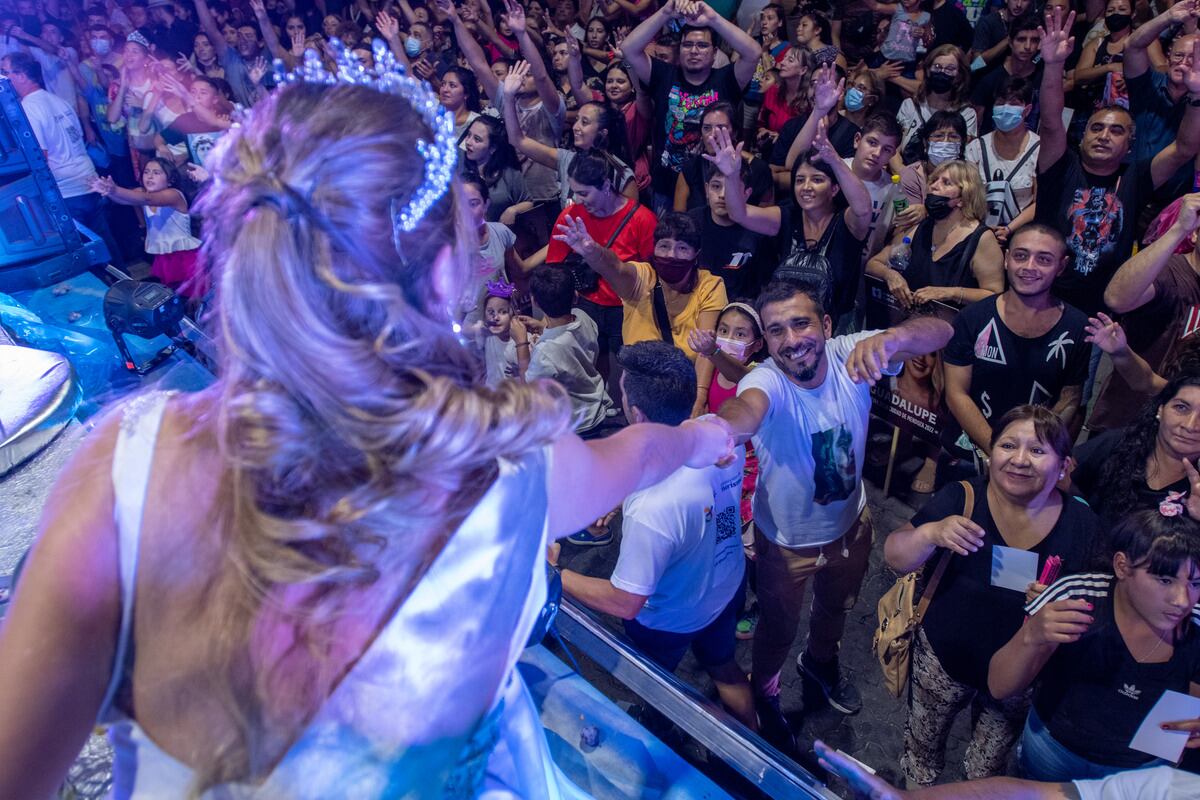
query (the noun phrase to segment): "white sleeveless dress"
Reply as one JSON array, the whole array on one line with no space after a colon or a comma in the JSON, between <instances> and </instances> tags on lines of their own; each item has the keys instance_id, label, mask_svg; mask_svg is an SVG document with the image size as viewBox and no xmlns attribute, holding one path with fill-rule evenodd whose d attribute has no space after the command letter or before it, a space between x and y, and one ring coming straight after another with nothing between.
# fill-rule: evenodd
<instances>
[{"instance_id":1,"label":"white sleeveless dress","mask_svg":"<svg viewBox=\"0 0 1200 800\"><path fill-rule=\"evenodd\" d=\"M546 484L548 449L517 463L501 463L498 478L448 542L422 580L335 690L262 785L225 785L208 790L203 798L271 798L502 798L525 797L569 800L587 797L557 770L550 756L537 710L515 666L545 598ZM115 710L112 703L132 667L132 624L141 520L154 445L169 394L153 392L134 399L125 410L113 459L122 597L121 625L113 672L99 720L112 724L109 734L114 750L114 800L184 797L194 776L192 770L160 749L135 722Z\"/></svg>"}]
</instances>

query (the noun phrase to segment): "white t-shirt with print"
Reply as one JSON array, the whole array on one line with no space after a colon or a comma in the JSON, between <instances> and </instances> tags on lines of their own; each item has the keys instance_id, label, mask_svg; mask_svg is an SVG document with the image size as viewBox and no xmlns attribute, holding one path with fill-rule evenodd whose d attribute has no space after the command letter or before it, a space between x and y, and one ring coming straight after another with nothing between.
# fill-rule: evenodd
<instances>
[{"instance_id":1,"label":"white t-shirt with print","mask_svg":"<svg viewBox=\"0 0 1200 800\"><path fill-rule=\"evenodd\" d=\"M983 169L982 147L987 147L988 165L993 174L998 169L1007 180L1013 193L1013 199L1020 210L1025 210L1034 200L1034 183L1037 172L1037 154L1030 156L1014 174L1013 170L1030 149L1040 142L1040 137L1036 133L1028 132L1024 147L1014 160L1003 160L996 152L994 142L995 132L991 132L968 143L964 152L964 159L978 166L985 187L993 179L993 175L985 175Z\"/></svg>"},{"instance_id":2,"label":"white t-shirt with print","mask_svg":"<svg viewBox=\"0 0 1200 800\"><path fill-rule=\"evenodd\" d=\"M699 631L716 619L730 602L742 581L745 565L741 540L740 496L743 477L744 448L740 448L735 462L723 468L712 466L701 469L680 468L658 484L631 494L623 503L620 554L610 581L616 588L649 598L636 618L639 623L654 630L682 633Z\"/></svg>"},{"instance_id":3,"label":"white t-shirt with print","mask_svg":"<svg viewBox=\"0 0 1200 800\"><path fill-rule=\"evenodd\" d=\"M856 344L880 331L866 331L827 340L825 354L829 368L821 386L805 390L790 380L772 358L756 366L738 385L738 396L754 388L764 393L770 405L752 442L759 461L759 475L753 500L753 514L756 526L770 540L789 549L813 547L835 541L849 530L863 510L866 499L861 480L871 400L869 384L852 382L844 364ZM895 364L886 374L898 374L903 364Z\"/></svg>"},{"instance_id":4,"label":"white t-shirt with print","mask_svg":"<svg viewBox=\"0 0 1200 800\"><path fill-rule=\"evenodd\" d=\"M87 153L80 123L75 110L60 98L43 89L39 89L22 98L21 103L38 143L47 154L48 165L64 198L80 196L91 192L90 182L97 177L95 168Z\"/></svg>"}]
</instances>

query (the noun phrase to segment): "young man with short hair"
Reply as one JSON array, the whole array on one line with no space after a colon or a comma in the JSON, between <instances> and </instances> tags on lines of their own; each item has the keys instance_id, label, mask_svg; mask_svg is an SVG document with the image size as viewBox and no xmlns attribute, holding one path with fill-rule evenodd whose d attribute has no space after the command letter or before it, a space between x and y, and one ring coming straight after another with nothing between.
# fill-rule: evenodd
<instances>
[{"instance_id":1,"label":"young man with short hair","mask_svg":"<svg viewBox=\"0 0 1200 800\"><path fill-rule=\"evenodd\" d=\"M706 205L686 212L700 230L700 267L724 280L727 298L754 297L766 281L774 265L766 256L763 237L737 223L729 216L726 203L726 178L712 163L705 162L703 168ZM749 198L750 165L743 160L741 171L743 193Z\"/></svg>"},{"instance_id":2,"label":"young man with short hair","mask_svg":"<svg viewBox=\"0 0 1200 800\"><path fill-rule=\"evenodd\" d=\"M958 425L943 428L943 442L948 452L973 463L978 452L985 458L990 455L991 423L1013 408L1025 404L1047 405L1069 425L1081 409L1081 397L1092 349L1085 339L1086 315L1052 295L1052 285L1067 266L1068 252L1061 233L1049 226L1032 223L1016 230L1011 236L1005 258L1007 291L964 307L954 320L954 335L943 354L945 369L945 401Z\"/></svg>"},{"instance_id":3,"label":"young man with short hair","mask_svg":"<svg viewBox=\"0 0 1200 800\"><path fill-rule=\"evenodd\" d=\"M898 374L905 360L942 349L953 331L949 323L929 317L912 318L884 332L874 331L832 337L833 322L821 306L820 290L810 284L778 278L766 286L756 302L770 358L756 366L739 384L737 397L727 401L719 411L740 443L752 438L761 469L753 502L758 600L762 614L754 637L752 683L764 736L785 750L794 748L794 738L779 705L780 673L799 629L805 583L812 577L814 594L807 647L796 663L804 682L806 709L827 702L842 713L855 713L862 707L858 692L839 669L838 652L847 614L853 606L867 567L873 531L861 477L871 405L870 387L884 376Z\"/></svg>"},{"instance_id":4,"label":"young man with short hair","mask_svg":"<svg viewBox=\"0 0 1200 800\"><path fill-rule=\"evenodd\" d=\"M760 60L761 46L744 31L718 14L706 3L668 0L664 5L630 32L622 43L622 52L638 80L648 87L654 106L652 176L656 211L671 207L676 180L685 160L699 142L700 115L705 107L721 100L737 105ZM680 35L678 66L650 59L645 50L662 27L678 20L683 23ZM737 61L720 68L713 67L720 41L728 42L739 57Z\"/></svg>"},{"instance_id":5,"label":"young man with short hair","mask_svg":"<svg viewBox=\"0 0 1200 800\"><path fill-rule=\"evenodd\" d=\"M681 468L658 484L631 494L622 505L620 554L610 580L605 580L562 569L563 591L591 608L623 618L626 634L645 655L668 671L673 671L689 648L715 683L723 705L752 731L758 725L746 672L735 661L735 628L744 598L744 558L741 544L739 511L744 452L740 447L733 462L723 467ZM640 342L621 350L623 406L629 422L677 425L688 419L692 408L695 369L683 352L664 342ZM552 549L552 563L557 561L557 553Z\"/></svg>"}]
</instances>

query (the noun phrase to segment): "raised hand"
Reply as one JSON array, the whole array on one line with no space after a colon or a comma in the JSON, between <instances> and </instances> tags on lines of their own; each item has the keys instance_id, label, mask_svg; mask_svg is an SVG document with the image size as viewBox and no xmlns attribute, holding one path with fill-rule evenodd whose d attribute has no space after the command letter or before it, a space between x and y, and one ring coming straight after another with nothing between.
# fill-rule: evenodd
<instances>
[{"instance_id":1,"label":"raised hand","mask_svg":"<svg viewBox=\"0 0 1200 800\"><path fill-rule=\"evenodd\" d=\"M255 16L260 19L266 16L266 12L264 0L249 0L250 7Z\"/></svg>"},{"instance_id":2,"label":"raised hand","mask_svg":"<svg viewBox=\"0 0 1200 800\"><path fill-rule=\"evenodd\" d=\"M268 64L265 57L259 56L249 67L248 73L253 84L260 84L267 73L268 69Z\"/></svg>"},{"instance_id":3,"label":"raised hand","mask_svg":"<svg viewBox=\"0 0 1200 800\"><path fill-rule=\"evenodd\" d=\"M527 23L524 8L514 0L505 0L505 8L506 12L504 16L514 36L518 37L522 34L527 32Z\"/></svg>"},{"instance_id":4,"label":"raised hand","mask_svg":"<svg viewBox=\"0 0 1200 800\"><path fill-rule=\"evenodd\" d=\"M836 72L829 66L818 69L814 77L814 106L822 115L826 115L836 108L843 94L845 83L844 79L838 80Z\"/></svg>"},{"instance_id":5,"label":"raised hand","mask_svg":"<svg viewBox=\"0 0 1200 800\"><path fill-rule=\"evenodd\" d=\"M687 4L687 0L668 0L662 7L661 10L668 20L674 20L682 18L684 15L681 7Z\"/></svg>"},{"instance_id":6,"label":"raised hand","mask_svg":"<svg viewBox=\"0 0 1200 800\"><path fill-rule=\"evenodd\" d=\"M1076 16L1075 12L1071 11L1064 21L1061 7L1056 7L1051 11L1047 12L1045 19L1045 26L1038 29L1042 36L1041 45L1041 53L1043 63L1059 65L1064 63L1074 50L1074 37L1070 35Z\"/></svg>"},{"instance_id":7,"label":"raised hand","mask_svg":"<svg viewBox=\"0 0 1200 800\"><path fill-rule=\"evenodd\" d=\"M1097 312L1097 317L1090 317L1084 329L1086 334L1085 341L1093 344L1102 351L1111 355L1128 351L1128 342L1124 331L1121 325L1103 312Z\"/></svg>"},{"instance_id":8,"label":"raised hand","mask_svg":"<svg viewBox=\"0 0 1200 800\"><path fill-rule=\"evenodd\" d=\"M195 74L199 75L199 70L193 66L188 58L184 56L179 56L176 60L176 67L182 72Z\"/></svg>"},{"instance_id":9,"label":"raised hand","mask_svg":"<svg viewBox=\"0 0 1200 800\"><path fill-rule=\"evenodd\" d=\"M815 159L828 164L832 165L832 160L840 158L828 139L826 122L823 117L818 123L817 130L814 136L812 146L816 151Z\"/></svg>"},{"instance_id":10,"label":"raised hand","mask_svg":"<svg viewBox=\"0 0 1200 800\"><path fill-rule=\"evenodd\" d=\"M687 18L690 24L706 27L710 27L720 16L705 2L691 2L689 5L689 11Z\"/></svg>"},{"instance_id":11,"label":"raised hand","mask_svg":"<svg viewBox=\"0 0 1200 800\"><path fill-rule=\"evenodd\" d=\"M960 515L954 515L938 521L925 524L919 529L926 542L931 545L948 549L959 555L965 556L978 551L984 544L984 531L980 526L968 518Z\"/></svg>"},{"instance_id":12,"label":"raised hand","mask_svg":"<svg viewBox=\"0 0 1200 800\"><path fill-rule=\"evenodd\" d=\"M439 11L444 15L452 20L457 19L458 15L457 10L452 0L435 0L435 3Z\"/></svg>"},{"instance_id":13,"label":"raised hand","mask_svg":"<svg viewBox=\"0 0 1200 800\"><path fill-rule=\"evenodd\" d=\"M717 352L716 336L714 331L703 329L693 329L688 334L687 342L689 347L695 352L700 355L708 357L712 356Z\"/></svg>"},{"instance_id":14,"label":"raised hand","mask_svg":"<svg viewBox=\"0 0 1200 800\"><path fill-rule=\"evenodd\" d=\"M565 216L563 222L557 226L553 238L567 245L572 251L585 258L600 248L587 230L583 221L575 217Z\"/></svg>"},{"instance_id":15,"label":"raised hand","mask_svg":"<svg viewBox=\"0 0 1200 800\"><path fill-rule=\"evenodd\" d=\"M522 60L517 62L511 67L509 72L502 83L503 92L506 98L515 98L518 93L522 91L526 77L530 72L531 68L528 62Z\"/></svg>"},{"instance_id":16,"label":"raised hand","mask_svg":"<svg viewBox=\"0 0 1200 800\"><path fill-rule=\"evenodd\" d=\"M716 128L712 135L712 142L714 150L714 155L702 154L704 159L714 164L721 173L727 177L738 174L741 168L743 147L744 143L740 142L734 145L729 131L723 128Z\"/></svg>"},{"instance_id":17,"label":"raised hand","mask_svg":"<svg viewBox=\"0 0 1200 800\"><path fill-rule=\"evenodd\" d=\"M1187 68L1184 77L1184 83L1189 93L1194 97L1200 93L1200 38L1193 38L1192 45L1192 59L1190 64L1184 64Z\"/></svg>"},{"instance_id":18,"label":"raised hand","mask_svg":"<svg viewBox=\"0 0 1200 800\"><path fill-rule=\"evenodd\" d=\"M388 41L392 41L399 36L399 24L397 19L385 11L380 11L375 18L375 27L383 38Z\"/></svg>"},{"instance_id":19,"label":"raised hand","mask_svg":"<svg viewBox=\"0 0 1200 800\"><path fill-rule=\"evenodd\" d=\"M582 57L580 44L577 38L573 35L568 33L565 39L569 59L573 62L581 62Z\"/></svg>"},{"instance_id":20,"label":"raised hand","mask_svg":"<svg viewBox=\"0 0 1200 800\"><path fill-rule=\"evenodd\" d=\"M1172 23L1181 23L1186 22L1189 18L1200 17L1200 0L1181 0L1165 12Z\"/></svg>"},{"instance_id":21,"label":"raised hand","mask_svg":"<svg viewBox=\"0 0 1200 800\"><path fill-rule=\"evenodd\" d=\"M304 33L300 31L293 31L291 35L291 51L292 55L298 58L303 58L306 48L306 39Z\"/></svg>"}]
</instances>

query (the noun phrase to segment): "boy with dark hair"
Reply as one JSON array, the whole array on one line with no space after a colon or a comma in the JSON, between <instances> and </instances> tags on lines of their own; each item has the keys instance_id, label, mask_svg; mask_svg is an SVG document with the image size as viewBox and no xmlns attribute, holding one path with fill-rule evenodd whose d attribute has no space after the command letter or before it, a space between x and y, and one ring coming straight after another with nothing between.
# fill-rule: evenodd
<instances>
[{"instance_id":1,"label":"boy with dark hair","mask_svg":"<svg viewBox=\"0 0 1200 800\"><path fill-rule=\"evenodd\" d=\"M757 721L747 676L735 661L735 628L744 598L744 559L741 546L739 509L744 452L740 450L737 459L725 467L681 468L659 484L633 493L623 502L621 552L610 579L588 577L567 569L562 570L563 590L591 608L623 618L626 634L649 658L667 670L674 670L689 647L713 680L724 706L746 726L756 730ZM620 353L624 410L630 421L677 425L688 419L692 407L695 370L685 353L667 343L650 341L627 346Z\"/></svg>"},{"instance_id":2,"label":"boy with dark hair","mask_svg":"<svg viewBox=\"0 0 1200 800\"><path fill-rule=\"evenodd\" d=\"M726 183L725 176L712 164L706 161L702 168L706 204L687 212L687 216L696 224L700 231L700 267L724 280L727 297L754 297L768 277L772 265L766 253L761 236L739 224L729 217L725 201ZM750 165L743 160L741 171L743 191L748 201L750 194Z\"/></svg>"}]
</instances>

